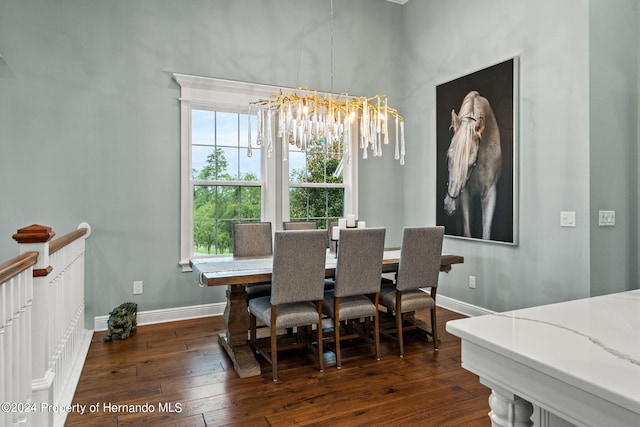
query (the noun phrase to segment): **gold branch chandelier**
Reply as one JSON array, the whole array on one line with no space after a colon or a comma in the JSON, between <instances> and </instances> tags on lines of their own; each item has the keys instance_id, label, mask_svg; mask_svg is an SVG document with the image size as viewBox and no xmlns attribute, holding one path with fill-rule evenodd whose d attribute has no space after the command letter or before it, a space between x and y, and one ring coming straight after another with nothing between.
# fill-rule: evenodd
<instances>
[{"instance_id":1,"label":"gold branch chandelier","mask_svg":"<svg viewBox=\"0 0 640 427\"><path fill-rule=\"evenodd\" d=\"M338 144L342 152L342 160L351 163L353 151L357 142L363 159L368 159L369 153L375 157L382 156L382 146L390 143L389 120L395 121L395 159L404 165L405 150L404 127L404 120L397 110L388 106L386 95L377 94L371 97L363 96L350 96L346 93L333 94L333 0L331 0L331 91L327 93L319 93L304 87L299 87L287 93L282 90L267 99L261 99L250 104L257 106L257 144L265 146L268 156L273 151L276 139L282 143L283 161L287 160L288 144L294 145L304 151L317 144L326 144L330 141Z\"/></svg>"}]
</instances>

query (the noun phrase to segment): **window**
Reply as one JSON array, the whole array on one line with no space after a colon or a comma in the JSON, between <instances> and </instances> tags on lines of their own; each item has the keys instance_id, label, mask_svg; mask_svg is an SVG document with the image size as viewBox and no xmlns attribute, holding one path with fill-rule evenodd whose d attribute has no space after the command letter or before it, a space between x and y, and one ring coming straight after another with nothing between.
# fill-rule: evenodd
<instances>
[{"instance_id":1,"label":"window","mask_svg":"<svg viewBox=\"0 0 640 427\"><path fill-rule=\"evenodd\" d=\"M322 137L318 141L306 150L293 146L289 148L288 158L289 206L289 214L290 220L305 220L316 221L319 228L328 228L328 223L344 216L344 195L343 166L341 159L341 139L333 140Z\"/></svg>"},{"instance_id":2,"label":"window","mask_svg":"<svg viewBox=\"0 0 640 427\"><path fill-rule=\"evenodd\" d=\"M252 156L247 155L248 140L251 123L247 114L225 112L193 107L191 111L191 153L193 192L193 225L194 255L228 254L232 252L232 223L239 221L260 221L261 217L261 166L259 149L252 150Z\"/></svg>"},{"instance_id":3,"label":"window","mask_svg":"<svg viewBox=\"0 0 640 427\"><path fill-rule=\"evenodd\" d=\"M350 165L342 163L338 154L341 150L341 138L330 141L320 140L306 151L291 145L276 144L272 153L267 154L261 147L256 145L257 125L256 110L249 111L250 102L268 97L281 89L276 87L178 74L173 76L181 87L181 239L180 261L183 271L190 271L189 260L194 257L231 253L231 223L238 221L271 221L274 229L280 229L283 221L296 220L313 220L318 222L320 228L326 228L328 222L344 216L346 212L357 214L357 192L354 184L357 164L355 156ZM251 156L247 153L252 135Z\"/></svg>"}]
</instances>

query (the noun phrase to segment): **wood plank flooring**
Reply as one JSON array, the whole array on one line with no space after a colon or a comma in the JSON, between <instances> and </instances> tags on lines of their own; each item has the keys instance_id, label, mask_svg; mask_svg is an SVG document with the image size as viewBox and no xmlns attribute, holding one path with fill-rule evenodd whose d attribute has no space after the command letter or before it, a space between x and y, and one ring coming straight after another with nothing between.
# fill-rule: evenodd
<instances>
[{"instance_id":1,"label":"wood plank flooring","mask_svg":"<svg viewBox=\"0 0 640 427\"><path fill-rule=\"evenodd\" d=\"M367 344L359 340L343 344L343 368L337 371L333 352L325 352L325 372L319 372L311 354L307 357L302 349L279 354L279 382L272 382L270 365L259 358L263 372L260 377L238 378L229 359L217 342L217 334L224 330L222 316L139 327L128 339L103 342L104 332L95 332L73 402L87 407L84 416L74 411L68 415L66 426L410 426L453 426L490 427L488 400L490 390L480 384L477 377L460 367L460 339L445 332L445 322L464 316L438 308L438 330L441 342L438 352L434 352L432 345L410 335L405 340L405 358L398 358L394 341L381 337L382 359L375 362Z\"/></svg>"}]
</instances>

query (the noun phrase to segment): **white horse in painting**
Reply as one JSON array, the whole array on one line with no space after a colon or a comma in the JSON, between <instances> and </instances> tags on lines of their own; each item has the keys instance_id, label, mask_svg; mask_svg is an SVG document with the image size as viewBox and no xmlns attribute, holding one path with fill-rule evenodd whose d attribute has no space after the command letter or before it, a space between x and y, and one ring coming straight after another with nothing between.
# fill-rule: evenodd
<instances>
[{"instance_id":1,"label":"white horse in painting","mask_svg":"<svg viewBox=\"0 0 640 427\"><path fill-rule=\"evenodd\" d=\"M494 113L487 99L479 95L478 91L471 91L465 96L458 115L452 109L451 116L451 128L454 132L447 154L448 160L449 180L444 204L445 212L449 215L455 214L460 200L463 223L463 235L471 238L471 203L474 196L479 196L481 204L482 216L482 239L490 239L492 222L495 209L497 194L496 185L501 173L502 165L502 157L499 131Z\"/></svg>"}]
</instances>

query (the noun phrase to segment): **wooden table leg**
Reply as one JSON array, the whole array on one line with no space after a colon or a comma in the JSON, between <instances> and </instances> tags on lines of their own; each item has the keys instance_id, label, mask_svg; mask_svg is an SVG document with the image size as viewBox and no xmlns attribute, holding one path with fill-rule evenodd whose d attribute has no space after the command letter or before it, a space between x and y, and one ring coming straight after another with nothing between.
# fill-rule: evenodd
<instances>
[{"instance_id":1,"label":"wooden table leg","mask_svg":"<svg viewBox=\"0 0 640 427\"><path fill-rule=\"evenodd\" d=\"M248 343L249 317L247 305L247 297L244 285L229 285L226 293L227 301L224 313L224 321L227 331L219 334L218 339L219 344L223 347L232 361L235 369L239 376L242 378L261 375L260 365L255 356Z\"/></svg>"}]
</instances>

